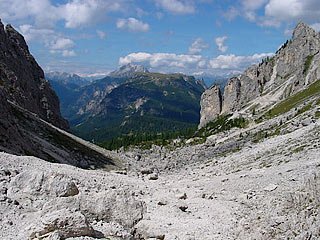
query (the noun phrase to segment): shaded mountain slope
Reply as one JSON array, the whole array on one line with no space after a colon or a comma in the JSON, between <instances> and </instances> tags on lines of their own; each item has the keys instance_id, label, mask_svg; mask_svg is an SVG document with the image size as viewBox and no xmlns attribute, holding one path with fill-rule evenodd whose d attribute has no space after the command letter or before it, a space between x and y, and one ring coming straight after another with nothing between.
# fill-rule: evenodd
<instances>
[{"instance_id":1,"label":"shaded mountain slope","mask_svg":"<svg viewBox=\"0 0 320 240\"><path fill-rule=\"evenodd\" d=\"M15 154L36 156L48 161L55 162L66 163L85 168L114 168L119 163L109 157L108 152L101 149L71 135L63 130L69 130L69 126L67 121L60 115L59 101L49 82L44 79L44 73L28 50L28 47L22 35L21 35L8 24L5 29L0 21L0 128L0 150Z\"/></svg>"}]
</instances>

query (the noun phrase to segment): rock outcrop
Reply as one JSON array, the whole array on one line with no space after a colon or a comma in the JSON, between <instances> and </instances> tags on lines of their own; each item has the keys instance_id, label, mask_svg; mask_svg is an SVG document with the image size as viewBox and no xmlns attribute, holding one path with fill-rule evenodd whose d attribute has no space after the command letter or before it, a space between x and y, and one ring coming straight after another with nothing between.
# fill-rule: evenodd
<instances>
[{"instance_id":1,"label":"rock outcrop","mask_svg":"<svg viewBox=\"0 0 320 240\"><path fill-rule=\"evenodd\" d=\"M49 82L45 80L43 71L30 53L23 36L16 31L11 25L7 25L5 29L0 21L0 133L0 151L21 155L29 155L39 157L47 161L63 163L85 168L94 168L115 167L115 163L106 151L100 148L82 140L68 133L69 127L68 122L60 115L59 101Z\"/></svg>"},{"instance_id":2,"label":"rock outcrop","mask_svg":"<svg viewBox=\"0 0 320 240\"><path fill-rule=\"evenodd\" d=\"M44 73L31 54L25 41L23 36L15 30L12 26L8 24L5 29L0 20L0 94L3 95L8 100L31 112L35 113L42 119L62 129L66 130L70 129L68 123L60 114L59 100L51 86L49 81L45 80Z\"/></svg>"},{"instance_id":3,"label":"rock outcrop","mask_svg":"<svg viewBox=\"0 0 320 240\"><path fill-rule=\"evenodd\" d=\"M267 109L273 106L289 96L293 95L319 79L320 79L320 35L304 23L300 22L296 26L292 35L292 39L283 44L273 57L264 59L260 64L251 66L241 74L239 76L230 78L224 92L222 107L220 114L231 113L237 111L242 111L245 107L247 110L255 108L256 110ZM210 119L209 115L217 116L216 109L212 110L201 109L206 116L201 116L200 127L205 125L204 119ZM208 95L205 93L202 98L204 98ZM202 100L207 102L206 98Z\"/></svg>"},{"instance_id":4,"label":"rock outcrop","mask_svg":"<svg viewBox=\"0 0 320 240\"><path fill-rule=\"evenodd\" d=\"M202 94L201 99L200 106L201 104L201 109L200 116L201 116L199 128L203 127L204 126L209 122L213 120L221 113L222 107L222 97L220 87L216 85L214 85L208 89Z\"/></svg>"}]
</instances>

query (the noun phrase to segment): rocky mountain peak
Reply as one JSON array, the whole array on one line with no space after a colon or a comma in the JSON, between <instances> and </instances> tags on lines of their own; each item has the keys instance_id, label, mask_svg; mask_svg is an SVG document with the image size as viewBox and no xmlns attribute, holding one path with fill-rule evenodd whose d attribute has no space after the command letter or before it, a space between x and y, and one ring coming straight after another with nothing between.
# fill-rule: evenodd
<instances>
[{"instance_id":1,"label":"rocky mountain peak","mask_svg":"<svg viewBox=\"0 0 320 240\"><path fill-rule=\"evenodd\" d=\"M293 33L292 37L292 41L301 40L304 38L308 38L317 36L318 35L314 29L310 27L306 24L302 22L299 22L296 26Z\"/></svg>"},{"instance_id":2,"label":"rocky mountain peak","mask_svg":"<svg viewBox=\"0 0 320 240\"><path fill-rule=\"evenodd\" d=\"M29 53L29 49L25 40L23 36L17 31L13 28L11 24L7 24L5 30L6 34L10 40L16 44L27 53Z\"/></svg>"},{"instance_id":3,"label":"rocky mountain peak","mask_svg":"<svg viewBox=\"0 0 320 240\"><path fill-rule=\"evenodd\" d=\"M135 65L131 63L128 63L128 64L121 66L118 70L114 71L109 74L110 77L129 77L133 74L137 72L149 72L144 66L140 65Z\"/></svg>"}]
</instances>

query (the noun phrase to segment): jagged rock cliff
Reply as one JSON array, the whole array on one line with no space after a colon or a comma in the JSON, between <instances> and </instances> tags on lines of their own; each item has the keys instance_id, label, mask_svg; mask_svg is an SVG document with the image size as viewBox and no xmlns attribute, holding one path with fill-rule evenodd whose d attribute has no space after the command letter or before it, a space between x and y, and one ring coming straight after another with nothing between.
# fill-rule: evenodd
<instances>
[{"instance_id":1,"label":"jagged rock cliff","mask_svg":"<svg viewBox=\"0 0 320 240\"><path fill-rule=\"evenodd\" d=\"M199 128L203 127L205 124L215 119L220 113L222 109L222 96L221 91L219 86L215 85L214 85L208 89L204 92L202 96L200 117L201 116Z\"/></svg>"},{"instance_id":2,"label":"jagged rock cliff","mask_svg":"<svg viewBox=\"0 0 320 240\"><path fill-rule=\"evenodd\" d=\"M266 110L282 100L296 93L312 83L320 79L320 35L304 23L300 22L296 26L293 33L292 39L288 41L277 51L273 57L265 59L258 65L251 66L240 75L236 77L230 78L224 92L222 102L217 102L218 105L223 105L220 114L229 113L246 109ZM202 110L201 121L199 126L203 126L215 116L217 116L216 108L210 110L205 102L209 101L207 98L208 94L204 93L201 102ZM215 96L210 98L219 99L217 91Z\"/></svg>"},{"instance_id":3,"label":"jagged rock cliff","mask_svg":"<svg viewBox=\"0 0 320 240\"><path fill-rule=\"evenodd\" d=\"M11 25L7 25L5 29L0 20L0 88L1 94L8 100L36 114L44 120L49 122L58 127L67 130L69 129L68 122L60 115L59 100L51 86L49 81L45 80L43 71L30 53L23 36L14 29Z\"/></svg>"},{"instance_id":4,"label":"jagged rock cliff","mask_svg":"<svg viewBox=\"0 0 320 240\"><path fill-rule=\"evenodd\" d=\"M11 25L7 25L5 29L0 21L0 151L21 155L29 155L39 157L45 160L53 162L64 163L85 168L102 168L115 167L116 163L109 156L107 152L80 139L62 130L69 130L68 122L61 116L59 106L59 101L49 82L45 80L43 71L30 53L27 45L22 35L17 32Z\"/></svg>"}]
</instances>

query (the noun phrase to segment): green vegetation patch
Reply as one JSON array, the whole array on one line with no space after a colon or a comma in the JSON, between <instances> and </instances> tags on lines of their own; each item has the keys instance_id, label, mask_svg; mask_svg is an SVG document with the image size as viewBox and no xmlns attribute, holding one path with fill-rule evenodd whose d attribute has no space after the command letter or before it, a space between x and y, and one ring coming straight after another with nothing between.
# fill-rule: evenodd
<instances>
[{"instance_id":1,"label":"green vegetation patch","mask_svg":"<svg viewBox=\"0 0 320 240\"><path fill-rule=\"evenodd\" d=\"M303 90L292 96L287 98L286 100L277 105L272 109L265 114L264 117L265 118L269 119L287 112L293 108L304 102L309 98L315 95L316 95L320 94L320 79L309 86L307 89Z\"/></svg>"},{"instance_id":2,"label":"green vegetation patch","mask_svg":"<svg viewBox=\"0 0 320 240\"><path fill-rule=\"evenodd\" d=\"M309 55L311 56L307 56L305 64L305 68L303 72L303 73L307 73L309 69L314 56L315 55Z\"/></svg>"},{"instance_id":3,"label":"green vegetation patch","mask_svg":"<svg viewBox=\"0 0 320 240\"><path fill-rule=\"evenodd\" d=\"M193 137L196 130L196 127L192 128L188 128L176 131L163 131L160 133L154 132L156 131L150 132L141 132L126 134L124 134L120 137L116 137L104 142L99 145L102 147L111 150L115 150L124 147L125 149L131 146L137 146L142 149L150 149L154 145L162 146L166 146L171 143L173 139L181 139L182 143L186 139Z\"/></svg>"},{"instance_id":4,"label":"green vegetation patch","mask_svg":"<svg viewBox=\"0 0 320 240\"><path fill-rule=\"evenodd\" d=\"M229 130L236 127L240 128L244 128L247 127L248 123L243 117L236 118L232 119L228 119L231 117L231 113L227 115L223 115L219 116L216 120L210 122L205 126L199 130L196 134L197 137L205 137L225 131Z\"/></svg>"}]
</instances>

